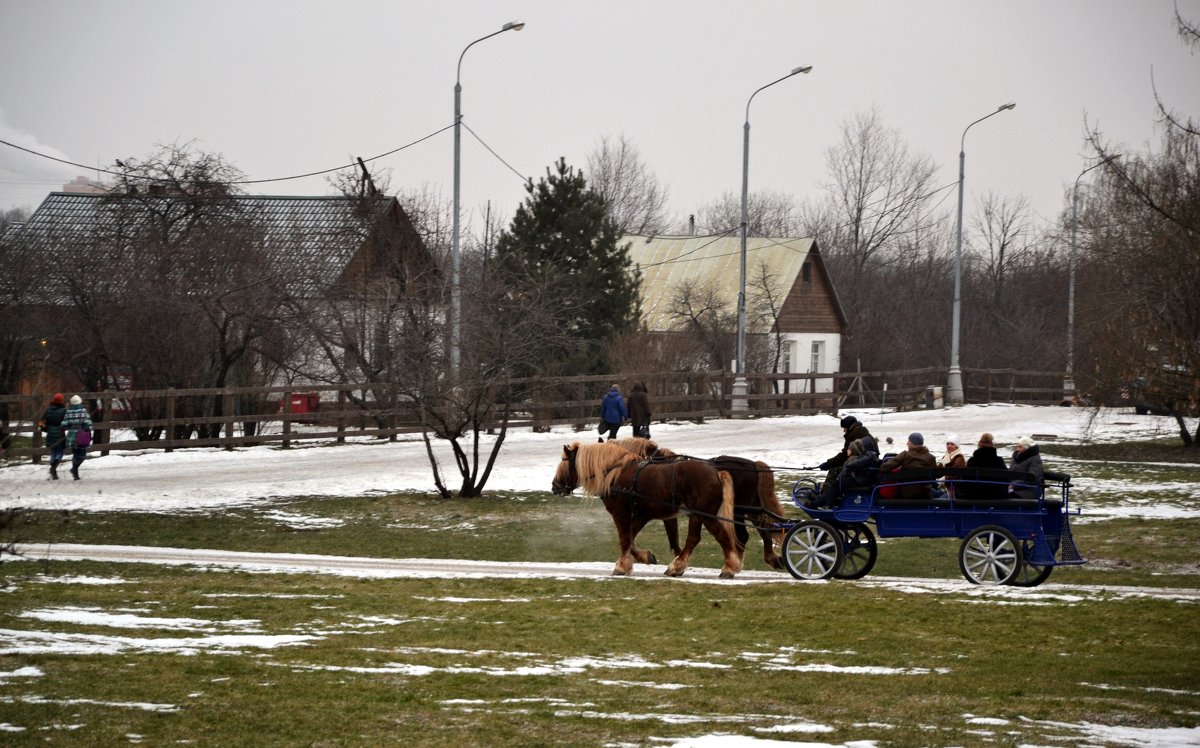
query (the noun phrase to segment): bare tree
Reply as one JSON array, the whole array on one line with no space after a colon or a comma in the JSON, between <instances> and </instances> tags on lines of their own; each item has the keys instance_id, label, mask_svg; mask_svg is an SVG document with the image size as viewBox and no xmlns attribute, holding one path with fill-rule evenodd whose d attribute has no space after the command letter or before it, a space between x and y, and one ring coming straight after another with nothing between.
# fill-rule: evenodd
<instances>
[{"instance_id":1,"label":"bare tree","mask_svg":"<svg viewBox=\"0 0 1200 748\"><path fill-rule=\"evenodd\" d=\"M1200 163L1200 128L1190 116L1175 112L1159 100L1161 140L1157 152L1133 153L1124 148L1119 159L1097 128L1089 128L1088 140L1096 156L1104 161L1090 214L1106 218L1091 228L1083 252L1080 315L1080 330L1097 394L1114 402L1121 394L1141 398L1149 405L1175 416L1184 444L1200 444L1200 424L1193 435L1184 419L1200 414ZM1200 32L1176 12L1175 24L1180 36L1192 48L1200 49Z\"/></svg>"},{"instance_id":2,"label":"bare tree","mask_svg":"<svg viewBox=\"0 0 1200 748\"><path fill-rule=\"evenodd\" d=\"M747 232L749 236L778 238L800 236L801 227L796 200L789 194L767 190L752 192L747 196ZM696 224L701 233L714 234L739 232L741 224L741 197L732 193L725 193L719 198L701 206L696 215Z\"/></svg>"},{"instance_id":3,"label":"bare tree","mask_svg":"<svg viewBox=\"0 0 1200 748\"><path fill-rule=\"evenodd\" d=\"M614 139L604 135L587 158L588 181L591 189L603 198L608 217L615 222L622 234L655 235L664 233L670 227L666 211L669 191L649 167L644 163L636 146L622 134Z\"/></svg>"}]
</instances>

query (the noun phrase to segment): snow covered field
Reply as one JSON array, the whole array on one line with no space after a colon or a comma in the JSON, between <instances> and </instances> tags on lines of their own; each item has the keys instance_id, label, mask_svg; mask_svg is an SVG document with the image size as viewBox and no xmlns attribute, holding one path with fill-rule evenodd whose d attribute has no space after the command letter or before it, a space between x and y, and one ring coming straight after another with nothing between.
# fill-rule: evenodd
<instances>
[{"instance_id":1,"label":"snow covered field","mask_svg":"<svg viewBox=\"0 0 1200 748\"><path fill-rule=\"evenodd\" d=\"M45 509L187 512L259 502L274 497L317 496L356 496L412 490L431 491L434 486L424 446L418 438L393 443L365 442L336 446L309 446L286 451L267 447L246 448L228 452L212 448L174 451L115 452L105 457L91 456L82 469L83 481L49 481L46 465L23 464L0 469L0 505ZM1176 426L1170 419L1135 415L1129 409L1101 411L1098 416L1087 410L1048 406L1012 406L1003 404L900 413L850 409L878 437L882 448L900 451L910 431L922 432L931 451L940 456L947 434L957 434L968 454L981 432L993 432L999 452L1008 457L1018 436L1034 435L1045 443L1115 442L1177 435ZM742 421L713 419L703 424L680 422L653 425L653 436L660 444L682 453L705 457L727 454L762 460L782 471L814 466L838 451L843 435L834 416L816 415ZM1196 477L1178 481L1179 465L1166 466L1173 477L1157 482L1154 465L1141 466L1132 492L1118 482L1090 480L1088 463L1047 458L1048 469L1072 473L1075 487L1074 499L1090 520L1136 509L1142 517L1200 516L1200 465L1182 466ZM547 490L564 442L595 439L594 431L576 432L561 426L548 434L521 429L509 433L485 490ZM454 469L450 452L441 441L439 457L444 468ZM1156 487L1170 492L1176 499L1164 503L1156 499ZM452 488L458 476L442 474Z\"/></svg>"}]
</instances>

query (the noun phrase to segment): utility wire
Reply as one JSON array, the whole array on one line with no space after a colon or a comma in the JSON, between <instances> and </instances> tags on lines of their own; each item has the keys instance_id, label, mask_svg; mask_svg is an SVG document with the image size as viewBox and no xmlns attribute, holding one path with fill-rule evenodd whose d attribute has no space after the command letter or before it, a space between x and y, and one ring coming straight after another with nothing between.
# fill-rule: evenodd
<instances>
[{"instance_id":1,"label":"utility wire","mask_svg":"<svg viewBox=\"0 0 1200 748\"><path fill-rule=\"evenodd\" d=\"M119 177L126 177L126 173L81 164L29 149L11 142L0 139L0 144L43 158L89 171L93 171ZM238 185L257 184L286 181L316 176L358 166L358 161L331 168L290 176L266 179L233 181L228 184ZM378 155L362 160L366 162L377 160L414 146L443 132L452 128L454 124L450 124L407 144ZM150 177L136 177L148 181L165 182L172 181L166 178Z\"/></svg>"},{"instance_id":2,"label":"utility wire","mask_svg":"<svg viewBox=\"0 0 1200 748\"><path fill-rule=\"evenodd\" d=\"M522 174L513 167L494 150L476 133L464 121L463 127L498 160L521 179L523 183L528 184L532 182L532 179Z\"/></svg>"}]
</instances>

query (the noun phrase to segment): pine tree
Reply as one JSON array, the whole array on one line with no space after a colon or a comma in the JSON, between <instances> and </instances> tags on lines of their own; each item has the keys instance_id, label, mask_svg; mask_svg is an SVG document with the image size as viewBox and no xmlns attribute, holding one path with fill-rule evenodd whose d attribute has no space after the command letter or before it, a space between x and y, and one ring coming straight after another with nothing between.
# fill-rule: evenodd
<instances>
[{"instance_id":1,"label":"pine tree","mask_svg":"<svg viewBox=\"0 0 1200 748\"><path fill-rule=\"evenodd\" d=\"M497 241L496 259L511 293L519 294L523 287L552 288L557 298L562 330L579 342L575 351L551 356L543 365L543 373L585 374L605 372L604 345L618 334L636 324L639 317L638 303L640 278L629 257L628 245L619 245L619 227L607 217L604 199L588 188L584 175L560 159L543 180L527 185L528 198L519 207L508 230Z\"/></svg>"}]
</instances>

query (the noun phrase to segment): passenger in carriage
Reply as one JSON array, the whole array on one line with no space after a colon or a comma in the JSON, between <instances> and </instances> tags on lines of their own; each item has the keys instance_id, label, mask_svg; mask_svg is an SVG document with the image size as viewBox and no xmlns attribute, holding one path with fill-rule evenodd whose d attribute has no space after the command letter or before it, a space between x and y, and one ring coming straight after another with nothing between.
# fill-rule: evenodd
<instances>
[{"instance_id":1,"label":"passenger in carriage","mask_svg":"<svg viewBox=\"0 0 1200 748\"><path fill-rule=\"evenodd\" d=\"M1043 479L1044 468L1039 447L1035 441L1029 437L1021 436L1015 446L1010 470L1027 474L1009 486L1010 494L1015 498L1034 499L1038 497Z\"/></svg>"},{"instance_id":2,"label":"passenger in carriage","mask_svg":"<svg viewBox=\"0 0 1200 748\"><path fill-rule=\"evenodd\" d=\"M984 432L980 437L976 448L966 464L967 468L974 468L992 470L1007 470L1007 463L997 454L992 434ZM984 481L964 484L960 484L958 498L968 498L978 500L984 500L1005 499L1008 494L1008 486L1002 483L993 483Z\"/></svg>"},{"instance_id":3,"label":"passenger in carriage","mask_svg":"<svg viewBox=\"0 0 1200 748\"><path fill-rule=\"evenodd\" d=\"M953 433L946 437L946 453L938 461L938 466L944 468L961 468L966 466L966 459L959 448L959 437ZM943 481L942 487L943 495L948 495L952 497L955 495L955 484L953 480Z\"/></svg>"},{"instance_id":4,"label":"passenger in carriage","mask_svg":"<svg viewBox=\"0 0 1200 748\"><path fill-rule=\"evenodd\" d=\"M924 439L922 434L915 432L909 435L905 450L880 464L880 473L886 473L900 470L917 469L933 469L937 467L937 461L924 445ZM932 484L928 482L914 482L899 486L899 498L906 499L916 499L929 498L932 494Z\"/></svg>"},{"instance_id":5,"label":"passenger in carriage","mask_svg":"<svg viewBox=\"0 0 1200 748\"><path fill-rule=\"evenodd\" d=\"M872 436L865 425L858 421L856 417L849 415L841 419L840 424L844 434L844 442L840 452L819 465L818 469L827 471L824 486L836 485L838 476L847 460L848 451L853 441Z\"/></svg>"},{"instance_id":6,"label":"passenger in carriage","mask_svg":"<svg viewBox=\"0 0 1200 748\"><path fill-rule=\"evenodd\" d=\"M840 495L846 492L874 485L878 477L879 457L874 439L869 435L851 442L845 453L846 459L836 479L826 481L816 501L815 506L835 504Z\"/></svg>"}]
</instances>

